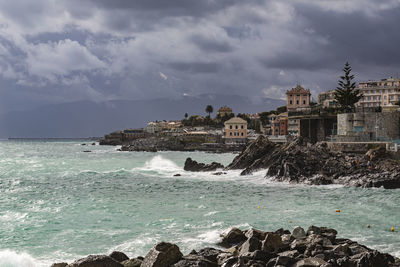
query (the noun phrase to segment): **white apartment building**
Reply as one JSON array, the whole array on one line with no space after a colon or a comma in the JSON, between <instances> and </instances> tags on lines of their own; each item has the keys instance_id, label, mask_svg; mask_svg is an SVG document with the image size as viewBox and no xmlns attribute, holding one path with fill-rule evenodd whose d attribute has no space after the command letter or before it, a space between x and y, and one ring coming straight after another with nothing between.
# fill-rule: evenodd
<instances>
[{"instance_id":1,"label":"white apartment building","mask_svg":"<svg viewBox=\"0 0 400 267\"><path fill-rule=\"evenodd\" d=\"M383 79L379 81L375 81L359 82L358 88L364 95L362 99L356 104L359 106L364 107L368 107L389 106L394 104L400 100L400 78L391 78L393 77L387 79Z\"/></svg>"}]
</instances>

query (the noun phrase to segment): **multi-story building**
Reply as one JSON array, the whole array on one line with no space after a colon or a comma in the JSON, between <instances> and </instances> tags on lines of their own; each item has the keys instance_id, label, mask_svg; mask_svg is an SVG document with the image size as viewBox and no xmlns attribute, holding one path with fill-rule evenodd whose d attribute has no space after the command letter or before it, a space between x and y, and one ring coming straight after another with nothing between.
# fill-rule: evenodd
<instances>
[{"instance_id":1,"label":"multi-story building","mask_svg":"<svg viewBox=\"0 0 400 267\"><path fill-rule=\"evenodd\" d=\"M231 114L232 114L232 109L226 106L222 106L224 107L219 108L217 112L217 115L222 118L222 117L227 116Z\"/></svg>"},{"instance_id":2,"label":"multi-story building","mask_svg":"<svg viewBox=\"0 0 400 267\"><path fill-rule=\"evenodd\" d=\"M290 89L292 90L287 90L286 94L287 98L287 102L286 106L288 111L295 111L299 108L309 107L310 103L310 98L311 94L309 89L305 89L299 85L295 86L297 87Z\"/></svg>"},{"instance_id":3,"label":"multi-story building","mask_svg":"<svg viewBox=\"0 0 400 267\"><path fill-rule=\"evenodd\" d=\"M334 94L336 90L331 90L323 92L319 94L318 95L318 103L321 107L328 108L333 108L337 106L337 102L335 100L335 96Z\"/></svg>"},{"instance_id":4,"label":"multi-story building","mask_svg":"<svg viewBox=\"0 0 400 267\"><path fill-rule=\"evenodd\" d=\"M270 121L271 129L270 131L271 135L275 136L286 135L288 134L288 113L286 112L287 113L282 113L278 115L270 115Z\"/></svg>"},{"instance_id":5,"label":"multi-story building","mask_svg":"<svg viewBox=\"0 0 400 267\"><path fill-rule=\"evenodd\" d=\"M240 141L245 141L247 138L247 121L243 119L238 117L235 117L230 119L224 123L225 126L224 131L224 137L226 141L235 141L233 142Z\"/></svg>"},{"instance_id":6,"label":"multi-story building","mask_svg":"<svg viewBox=\"0 0 400 267\"><path fill-rule=\"evenodd\" d=\"M383 79L379 81L374 81L360 82L357 88L360 90L364 97L357 103L357 106L366 107L374 107L394 105L396 103L400 100L400 78L394 78L390 77L392 78Z\"/></svg>"}]
</instances>

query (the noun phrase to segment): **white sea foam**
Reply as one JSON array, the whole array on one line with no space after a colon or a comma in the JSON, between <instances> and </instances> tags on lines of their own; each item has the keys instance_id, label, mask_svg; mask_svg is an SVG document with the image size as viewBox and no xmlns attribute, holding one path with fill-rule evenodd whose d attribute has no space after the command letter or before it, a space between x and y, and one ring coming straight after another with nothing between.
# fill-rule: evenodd
<instances>
[{"instance_id":1,"label":"white sea foam","mask_svg":"<svg viewBox=\"0 0 400 267\"><path fill-rule=\"evenodd\" d=\"M13 251L7 250L2 250L4 251L0 251L0 267L33 267L44 266L41 264L31 256L29 254L25 253L18 253Z\"/></svg>"},{"instance_id":2,"label":"white sea foam","mask_svg":"<svg viewBox=\"0 0 400 267\"><path fill-rule=\"evenodd\" d=\"M175 163L171 160L165 158L160 155L156 155L158 156L154 156L151 160L146 161L143 168L141 168L142 170L149 171L174 172L183 170Z\"/></svg>"}]
</instances>

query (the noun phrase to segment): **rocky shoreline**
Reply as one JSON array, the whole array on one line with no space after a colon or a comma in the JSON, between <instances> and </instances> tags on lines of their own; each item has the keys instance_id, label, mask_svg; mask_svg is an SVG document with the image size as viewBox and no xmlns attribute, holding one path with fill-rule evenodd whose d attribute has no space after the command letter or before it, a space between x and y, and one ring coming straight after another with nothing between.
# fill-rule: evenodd
<instances>
[{"instance_id":1,"label":"rocky shoreline","mask_svg":"<svg viewBox=\"0 0 400 267\"><path fill-rule=\"evenodd\" d=\"M400 188L400 157L399 153L388 152L383 148L371 149L365 154L351 154L332 151L328 149L326 143L309 144L305 139L299 137L284 145L276 144L270 141L265 136L261 136L249 144L224 170L242 170L241 175L249 175L256 171L262 170L266 170L266 177L271 177L275 180L280 182L301 183L313 185L319 185L338 184L347 186L364 187L382 187L388 189L393 189ZM198 171L202 171L201 166L198 166ZM191 171L197 171L192 166ZM191 165L197 165L192 162Z\"/></svg>"},{"instance_id":2,"label":"rocky shoreline","mask_svg":"<svg viewBox=\"0 0 400 267\"><path fill-rule=\"evenodd\" d=\"M210 143L210 144L198 142L193 142L185 141L180 138L176 137L150 137L148 138L138 139L122 145L121 151L146 152L169 151L180 151L184 152L195 151L200 151L216 153L222 153L239 152L246 148L244 144L233 145L220 143Z\"/></svg>"},{"instance_id":3,"label":"rocky shoreline","mask_svg":"<svg viewBox=\"0 0 400 267\"><path fill-rule=\"evenodd\" d=\"M77 260L71 264L65 263L55 263L50 267L169 267L219 267L298 267L400 267L400 259L396 258L389 254L380 252L359 244L349 239L337 238L337 230L325 227L310 226L307 231L300 227L294 228L292 232L288 230L279 229L273 232L262 231L254 228L244 231L234 227L228 232L221 235L221 242L217 244L220 248L203 248L198 251L194 250L184 256L177 245L165 242L157 243L144 257L129 258L125 253L115 251L108 255L93 255Z\"/></svg>"}]
</instances>

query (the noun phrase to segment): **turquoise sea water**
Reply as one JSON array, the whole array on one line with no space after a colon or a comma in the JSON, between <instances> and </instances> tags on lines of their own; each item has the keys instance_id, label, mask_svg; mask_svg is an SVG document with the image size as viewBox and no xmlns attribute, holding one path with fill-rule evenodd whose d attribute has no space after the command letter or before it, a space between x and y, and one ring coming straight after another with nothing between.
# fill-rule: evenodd
<instances>
[{"instance_id":1,"label":"turquoise sea water","mask_svg":"<svg viewBox=\"0 0 400 267\"><path fill-rule=\"evenodd\" d=\"M245 229L255 227L264 230L275 230L281 227L292 230L296 225L306 227L313 225L333 227L339 231L339 236L353 239L371 247L400 256L400 231L391 232L391 226L400 230L400 190L370 189L293 185L272 182L264 177L265 172L243 177L239 176L239 171L230 171L224 176L215 176L210 173L190 173L182 170L186 156L204 162L217 161L227 165L233 158L234 154L223 154L168 152L156 153L118 152L115 147L99 146L82 146L77 142L46 142L0 141L0 266L49 266L52 262L72 261L86 255L108 253L114 250L122 250L130 256L144 256L153 245L161 240L177 243L183 252L215 245L220 233L234 226ZM93 153L83 153L90 149ZM178 172L182 176L174 177Z\"/></svg>"}]
</instances>

